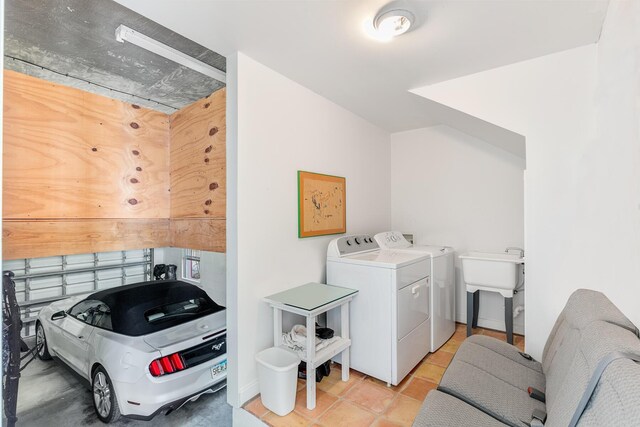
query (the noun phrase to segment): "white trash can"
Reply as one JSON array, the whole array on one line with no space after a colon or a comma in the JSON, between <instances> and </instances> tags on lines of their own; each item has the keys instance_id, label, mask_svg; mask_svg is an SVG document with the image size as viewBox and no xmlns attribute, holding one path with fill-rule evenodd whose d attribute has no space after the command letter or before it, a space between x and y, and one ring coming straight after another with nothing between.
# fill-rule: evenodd
<instances>
[{"instance_id":1,"label":"white trash can","mask_svg":"<svg viewBox=\"0 0 640 427\"><path fill-rule=\"evenodd\" d=\"M289 413L294 409L295 405L297 385L297 369L301 360L298 355L290 351L277 347L272 347L258 353L255 358L258 364L258 377L262 403L267 408L278 415L283 416Z\"/></svg>"}]
</instances>

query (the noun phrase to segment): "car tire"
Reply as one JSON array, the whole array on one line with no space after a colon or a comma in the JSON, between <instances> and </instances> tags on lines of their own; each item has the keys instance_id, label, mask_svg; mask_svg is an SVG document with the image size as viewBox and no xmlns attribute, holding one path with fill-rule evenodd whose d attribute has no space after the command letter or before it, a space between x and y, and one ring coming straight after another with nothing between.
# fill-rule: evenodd
<instances>
[{"instance_id":1,"label":"car tire","mask_svg":"<svg viewBox=\"0 0 640 427\"><path fill-rule=\"evenodd\" d=\"M46 360L51 360L52 358L49 352L45 333L43 325L39 321L36 325L36 339L37 357L41 360L45 361Z\"/></svg>"},{"instance_id":2,"label":"car tire","mask_svg":"<svg viewBox=\"0 0 640 427\"><path fill-rule=\"evenodd\" d=\"M113 385L109 376L106 371L102 366L98 366L93 372L92 385L93 405L97 416L103 423L111 423L116 421L120 416L120 412Z\"/></svg>"}]
</instances>

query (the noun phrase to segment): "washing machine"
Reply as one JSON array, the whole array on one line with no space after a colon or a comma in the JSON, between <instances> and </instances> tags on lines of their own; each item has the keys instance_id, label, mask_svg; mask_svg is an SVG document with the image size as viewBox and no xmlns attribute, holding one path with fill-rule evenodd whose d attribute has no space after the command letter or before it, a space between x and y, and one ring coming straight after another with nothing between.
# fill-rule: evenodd
<instances>
[{"instance_id":1,"label":"washing machine","mask_svg":"<svg viewBox=\"0 0 640 427\"><path fill-rule=\"evenodd\" d=\"M382 249L402 251L425 254L430 257L431 286L430 307L431 318L430 351L434 352L446 342L455 332L455 279L454 252L452 248L440 246L413 245L405 239L402 233L392 231L377 234L373 237Z\"/></svg>"},{"instance_id":2,"label":"washing machine","mask_svg":"<svg viewBox=\"0 0 640 427\"><path fill-rule=\"evenodd\" d=\"M351 368L395 386L428 354L431 330L430 323L430 256L423 253L391 250L382 250L371 235L352 235L333 239L327 248L327 284L357 289L358 293L351 303L349 324L352 343L350 351ZM327 313L327 325L334 330L340 330L340 316L333 310Z\"/></svg>"}]
</instances>

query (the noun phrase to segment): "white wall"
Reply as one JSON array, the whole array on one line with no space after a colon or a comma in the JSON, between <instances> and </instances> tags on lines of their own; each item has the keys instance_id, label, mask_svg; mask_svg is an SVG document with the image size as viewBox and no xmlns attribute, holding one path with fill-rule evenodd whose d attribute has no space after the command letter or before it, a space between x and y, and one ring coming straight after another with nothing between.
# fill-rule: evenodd
<instances>
[{"instance_id":1,"label":"white wall","mask_svg":"<svg viewBox=\"0 0 640 427\"><path fill-rule=\"evenodd\" d=\"M391 135L391 181L392 229L413 233L417 244L432 244L452 246L456 252L456 319L461 322L466 322L466 292L462 277L461 266L457 255L470 250L501 252L508 246L524 247L524 189L523 178L524 160L486 142L446 126L435 126ZM504 331L504 300L499 294L482 292L478 325ZM519 333L523 332L524 314L514 320L514 330ZM524 294L520 293L514 297L514 306L524 303Z\"/></svg>"},{"instance_id":2,"label":"white wall","mask_svg":"<svg viewBox=\"0 0 640 427\"><path fill-rule=\"evenodd\" d=\"M236 286L235 292L229 292L229 305L237 307L237 335L237 366L230 365L232 377L237 374L239 398L229 397L231 403L240 404L258 393L255 353L273 344L272 312L261 299L270 294L312 281L323 281L325 277L326 248L332 236L301 239L297 238L297 170L304 170L347 177L347 233L371 233L390 228L390 212L389 134L340 107L240 53L232 61L237 73L237 117L237 123L228 124L237 127L237 141L229 141L231 153L237 156L237 171L232 171L230 189L236 187L237 207L236 219L229 215L230 227L237 230L237 236L228 236L229 260L228 270L235 268L230 261L237 262L237 283L230 282L229 287Z\"/></svg>"},{"instance_id":3,"label":"white wall","mask_svg":"<svg viewBox=\"0 0 640 427\"><path fill-rule=\"evenodd\" d=\"M226 297L226 254L224 253L201 251L200 269L201 279L199 284L215 302L223 306L227 306ZM155 264L173 264L177 266L177 278L180 280L190 281L183 278L183 274L182 253L183 249L171 247L155 249L154 258Z\"/></svg>"},{"instance_id":4,"label":"white wall","mask_svg":"<svg viewBox=\"0 0 640 427\"><path fill-rule=\"evenodd\" d=\"M526 347L534 356L539 357L551 327L571 292L580 287L601 290L636 323L640 325L640 288L637 283L640 272L640 142L639 126L640 108L640 1L610 1L608 13L599 43L496 69L417 90L419 94L524 135L527 140L527 169L525 175L525 246L527 258L526 315Z\"/></svg>"},{"instance_id":5,"label":"white wall","mask_svg":"<svg viewBox=\"0 0 640 427\"><path fill-rule=\"evenodd\" d=\"M0 128L3 129L3 113L4 109L3 104L3 83L4 79L3 74L3 68L0 72ZM4 0L0 0L0 34L4 34ZM0 44L0 54L3 59L4 57L4 37L1 37ZM2 172L3 170L3 156L0 156L0 182L3 182ZM0 212L3 212L2 207L3 194L2 193L2 187L0 184ZM3 135L0 134L0 152L3 152ZM2 309L0 310L0 324L4 325ZM2 254L2 236L0 236L0 254ZM4 402L1 387L0 389L0 400ZM3 414L4 409L0 410L0 415Z\"/></svg>"},{"instance_id":6,"label":"white wall","mask_svg":"<svg viewBox=\"0 0 640 427\"><path fill-rule=\"evenodd\" d=\"M578 172L580 183L576 188L576 205L580 220L574 227L574 231L580 238L576 239L575 246L583 260L577 284L584 282L602 290L636 325L640 326L640 97L640 2L612 0L610 4L607 17L598 46L597 79L594 96L595 115L594 138L589 138L579 154L580 162ZM596 268L592 267L593 262L584 260L595 255L597 260Z\"/></svg>"}]
</instances>

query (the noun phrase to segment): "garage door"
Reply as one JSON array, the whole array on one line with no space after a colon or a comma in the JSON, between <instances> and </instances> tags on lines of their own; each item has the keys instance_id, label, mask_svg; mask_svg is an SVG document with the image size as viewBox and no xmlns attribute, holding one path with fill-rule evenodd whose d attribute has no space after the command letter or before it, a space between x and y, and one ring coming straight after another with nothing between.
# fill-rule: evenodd
<instances>
[{"instance_id":1,"label":"garage door","mask_svg":"<svg viewBox=\"0 0 640 427\"><path fill-rule=\"evenodd\" d=\"M35 320L40 309L52 302L71 296L142 281L151 280L153 257L153 249L109 252L39 258L33 258L3 261L3 271L11 271L15 274L16 296L21 308L23 323L23 336L31 336L35 334Z\"/></svg>"}]
</instances>

